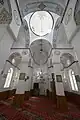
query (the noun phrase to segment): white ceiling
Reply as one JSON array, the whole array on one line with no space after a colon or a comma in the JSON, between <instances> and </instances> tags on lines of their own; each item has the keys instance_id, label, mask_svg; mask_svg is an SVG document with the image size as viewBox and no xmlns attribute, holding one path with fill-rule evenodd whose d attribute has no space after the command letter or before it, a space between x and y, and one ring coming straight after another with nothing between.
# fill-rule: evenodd
<instances>
[{"instance_id":1,"label":"white ceiling","mask_svg":"<svg viewBox=\"0 0 80 120\"><path fill-rule=\"evenodd\" d=\"M31 12L40 10L40 9L44 8L44 10L52 11L53 12L59 15L62 15L62 13L66 5L67 1L68 0L19 0L19 5L23 16L24 16Z\"/></svg>"},{"instance_id":2,"label":"white ceiling","mask_svg":"<svg viewBox=\"0 0 80 120\"><path fill-rule=\"evenodd\" d=\"M42 43L41 40L37 40L33 42L30 46L31 52L34 60L38 65L46 63L49 55L50 55L51 49L52 47L50 43L46 40L42 40ZM42 52L39 51L42 49Z\"/></svg>"},{"instance_id":3,"label":"white ceiling","mask_svg":"<svg viewBox=\"0 0 80 120\"><path fill-rule=\"evenodd\" d=\"M33 12L40 10L41 10L41 7L39 6L43 6L44 10L47 10L57 14L57 15L61 16L63 11L64 11L67 1L68 0L17 0L19 1L19 5L21 12L21 14L23 17L27 15L28 13ZM40 53L41 45L40 40L36 40L36 42L33 42L30 46L31 51L33 59L34 59L35 63L37 63L39 66L41 61L43 65L45 63L46 63L48 59L48 57L50 54L50 53L52 46L48 41L44 40L43 39L42 45L43 53ZM19 36L18 36L22 42L23 37L23 35L25 39L25 33L24 36L21 29L20 34ZM29 37L29 32L28 34L28 39ZM22 43L21 46L19 47L22 47ZM61 40L63 41L62 38ZM25 40L24 41L25 43Z\"/></svg>"}]
</instances>

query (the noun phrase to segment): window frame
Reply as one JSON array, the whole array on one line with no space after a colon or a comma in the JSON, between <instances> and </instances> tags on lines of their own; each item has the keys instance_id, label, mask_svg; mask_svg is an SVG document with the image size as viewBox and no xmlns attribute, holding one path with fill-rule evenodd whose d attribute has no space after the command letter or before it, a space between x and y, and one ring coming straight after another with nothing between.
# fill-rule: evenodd
<instances>
[{"instance_id":1,"label":"window frame","mask_svg":"<svg viewBox=\"0 0 80 120\"><path fill-rule=\"evenodd\" d=\"M4 88L9 88L10 86L11 81L12 79L13 73L13 71L14 73L13 68L10 68L8 71L7 76L5 81Z\"/></svg>"},{"instance_id":2,"label":"window frame","mask_svg":"<svg viewBox=\"0 0 80 120\"><path fill-rule=\"evenodd\" d=\"M78 85L77 84L75 74L73 70L71 68L69 71L69 78L72 90L75 91L76 91L78 92L79 88L78 90Z\"/></svg>"}]
</instances>

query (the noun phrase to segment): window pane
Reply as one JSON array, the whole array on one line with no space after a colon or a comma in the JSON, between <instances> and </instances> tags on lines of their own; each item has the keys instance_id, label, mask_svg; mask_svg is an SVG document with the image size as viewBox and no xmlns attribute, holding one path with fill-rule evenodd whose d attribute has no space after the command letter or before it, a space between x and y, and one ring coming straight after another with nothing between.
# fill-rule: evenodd
<instances>
[{"instance_id":1,"label":"window pane","mask_svg":"<svg viewBox=\"0 0 80 120\"><path fill-rule=\"evenodd\" d=\"M78 91L78 88L76 80L75 75L72 75L74 84L75 90L76 91Z\"/></svg>"},{"instance_id":2,"label":"window pane","mask_svg":"<svg viewBox=\"0 0 80 120\"><path fill-rule=\"evenodd\" d=\"M72 89L73 90L75 90L73 81L71 72L73 71L71 70L69 70L69 73L70 81Z\"/></svg>"},{"instance_id":3,"label":"window pane","mask_svg":"<svg viewBox=\"0 0 80 120\"><path fill-rule=\"evenodd\" d=\"M69 71L69 73L70 81L72 89L72 90L77 91L78 91L78 88L75 76L74 72L71 68Z\"/></svg>"},{"instance_id":4,"label":"window pane","mask_svg":"<svg viewBox=\"0 0 80 120\"><path fill-rule=\"evenodd\" d=\"M4 88L8 88L10 85L10 83L12 78L13 72L13 68L10 68L8 71L8 72L5 84L4 83Z\"/></svg>"}]
</instances>

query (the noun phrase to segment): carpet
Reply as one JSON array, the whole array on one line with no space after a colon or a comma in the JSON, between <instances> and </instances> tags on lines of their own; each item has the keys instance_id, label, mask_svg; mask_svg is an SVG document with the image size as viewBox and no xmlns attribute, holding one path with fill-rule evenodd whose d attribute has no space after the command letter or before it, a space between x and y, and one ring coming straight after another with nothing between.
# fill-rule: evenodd
<instances>
[{"instance_id":1,"label":"carpet","mask_svg":"<svg viewBox=\"0 0 80 120\"><path fill-rule=\"evenodd\" d=\"M16 108L8 104L5 104L7 103L2 101L0 104L0 114L1 112L0 120L43 120L42 117L39 116L34 114L27 111L22 111L22 109L20 108Z\"/></svg>"},{"instance_id":2,"label":"carpet","mask_svg":"<svg viewBox=\"0 0 80 120\"><path fill-rule=\"evenodd\" d=\"M30 98L30 100L25 102L23 105L23 110L24 110L39 116L44 120L80 120L80 110L77 108L78 107L70 103L68 103L68 112L66 112L62 113L57 110L55 105L52 100L49 99L44 97L34 97Z\"/></svg>"},{"instance_id":3,"label":"carpet","mask_svg":"<svg viewBox=\"0 0 80 120\"><path fill-rule=\"evenodd\" d=\"M22 112L17 110L13 107L12 106L1 103L0 104L0 113L5 116L7 120L29 120L28 115L26 118Z\"/></svg>"},{"instance_id":4,"label":"carpet","mask_svg":"<svg viewBox=\"0 0 80 120\"><path fill-rule=\"evenodd\" d=\"M7 118L2 114L0 114L0 120L7 120Z\"/></svg>"},{"instance_id":5,"label":"carpet","mask_svg":"<svg viewBox=\"0 0 80 120\"><path fill-rule=\"evenodd\" d=\"M5 102L6 101L0 102L0 112L2 116L3 114L3 118L0 120L80 120L80 111L77 106L73 105L75 104L68 103L68 112L64 112L64 113L59 112L56 108L56 106L53 102L53 100L51 100L45 97L32 97L27 101L25 101L21 108L14 107L10 104L7 103L7 101ZM12 103L9 100L8 101L8 102Z\"/></svg>"}]
</instances>

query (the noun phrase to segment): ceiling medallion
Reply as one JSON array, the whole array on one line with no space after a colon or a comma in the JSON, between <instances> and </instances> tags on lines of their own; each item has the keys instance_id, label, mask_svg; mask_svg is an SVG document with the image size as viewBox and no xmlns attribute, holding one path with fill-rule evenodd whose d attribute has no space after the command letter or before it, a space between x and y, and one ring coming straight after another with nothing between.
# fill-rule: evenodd
<instances>
[{"instance_id":1,"label":"ceiling medallion","mask_svg":"<svg viewBox=\"0 0 80 120\"><path fill-rule=\"evenodd\" d=\"M56 55L60 55L60 51L56 51L58 50L54 51L55 56Z\"/></svg>"},{"instance_id":2,"label":"ceiling medallion","mask_svg":"<svg viewBox=\"0 0 80 120\"><path fill-rule=\"evenodd\" d=\"M58 5L57 5L57 6L55 9L57 14L60 10L60 9Z\"/></svg>"},{"instance_id":3,"label":"ceiling medallion","mask_svg":"<svg viewBox=\"0 0 80 120\"><path fill-rule=\"evenodd\" d=\"M18 11L14 10L13 13L15 21L18 27L19 25L20 27L20 22L19 18Z\"/></svg>"},{"instance_id":4,"label":"ceiling medallion","mask_svg":"<svg viewBox=\"0 0 80 120\"><path fill-rule=\"evenodd\" d=\"M22 11L22 15L25 16L29 9L27 5L26 6Z\"/></svg>"},{"instance_id":5,"label":"ceiling medallion","mask_svg":"<svg viewBox=\"0 0 80 120\"><path fill-rule=\"evenodd\" d=\"M0 24L9 24L11 22L12 18L11 16L5 8L3 8L0 14Z\"/></svg>"},{"instance_id":6,"label":"ceiling medallion","mask_svg":"<svg viewBox=\"0 0 80 120\"><path fill-rule=\"evenodd\" d=\"M45 10L43 9L47 6L46 5L45 6L43 2L42 1L38 7L40 10Z\"/></svg>"},{"instance_id":7,"label":"ceiling medallion","mask_svg":"<svg viewBox=\"0 0 80 120\"><path fill-rule=\"evenodd\" d=\"M70 22L72 15L72 8L68 8L70 9L68 10L65 18L65 25L66 25Z\"/></svg>"}]
</instances>

